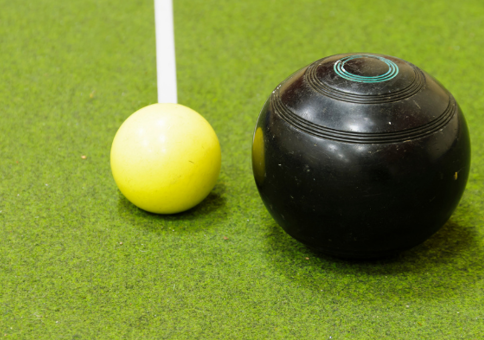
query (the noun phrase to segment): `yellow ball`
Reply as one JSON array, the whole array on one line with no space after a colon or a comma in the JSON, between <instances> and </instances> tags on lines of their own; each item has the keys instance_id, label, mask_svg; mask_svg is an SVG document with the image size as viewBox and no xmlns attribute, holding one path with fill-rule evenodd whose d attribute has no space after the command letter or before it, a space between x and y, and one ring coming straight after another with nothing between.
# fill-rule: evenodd
<instances>
[{"instance_id":1,"label":"yellow ball","mask_svg":"<svg viewBox=\"0 0 484 340\"><path fill-rule=\"evenodd\" d=\"M181 212L193 207L202 201L213 189L220 171L221 163L221 151L218 139L212 127L203 117L193 110L182 105L165 103L150 105L139 110L130 116L121 126L115 136L111 150L111 167L114 179L119 189L127 199L140 208L153 213L170 214Z\"/></svg>"}]
</instances>

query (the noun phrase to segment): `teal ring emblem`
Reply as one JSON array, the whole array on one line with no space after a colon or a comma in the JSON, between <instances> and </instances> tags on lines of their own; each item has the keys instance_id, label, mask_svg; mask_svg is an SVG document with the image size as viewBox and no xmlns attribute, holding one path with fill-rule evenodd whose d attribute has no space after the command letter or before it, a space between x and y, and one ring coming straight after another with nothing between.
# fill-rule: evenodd
<instances>
[{"instance_id":1,"label":"teal ring emblem","mask_svg":"<svg viewBox=\"0 0 484 340\"><path fill-rule=\"evenodd\" d=\"M334 70L338 76L351 81L365 83L375 83L384 82L392 79L399 73L399 69L397 65L393 62L385 58L379 56L362 54L363 55L353 55L346 57L342 58L335 62L334 66ZM385 63L390 68L387 72L381 75L375 76L362 76L353 74L347 71L344 67L346 62L354 59L358 59L361 58L372 58L377 59Z\"/></svg>"}]
</instances>

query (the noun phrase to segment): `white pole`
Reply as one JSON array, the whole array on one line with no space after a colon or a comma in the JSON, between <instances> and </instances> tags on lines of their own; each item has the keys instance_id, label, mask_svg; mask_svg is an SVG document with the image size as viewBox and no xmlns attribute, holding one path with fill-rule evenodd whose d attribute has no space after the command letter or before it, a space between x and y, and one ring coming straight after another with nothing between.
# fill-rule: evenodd
<instances>
[{"instance_id":1,"label":"white pole","mask_svg":"<svg viewBox=\"0 0 484 340\"><path fill-rule=\"evenodd\" d=\"M174 34L173 11L172 0L154 0L155 14L156 40L156 52L157 74L158 103L177 103L177 89L176 72L175 49Z\"/></svg>"}]
</instances>

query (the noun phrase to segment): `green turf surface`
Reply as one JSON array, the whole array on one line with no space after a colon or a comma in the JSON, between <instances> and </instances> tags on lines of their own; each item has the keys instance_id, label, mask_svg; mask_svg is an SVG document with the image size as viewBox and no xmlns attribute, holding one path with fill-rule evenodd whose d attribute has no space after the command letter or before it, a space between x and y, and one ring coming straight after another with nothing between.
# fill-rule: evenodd
<instances>
[{"instance_id":1,"label":"green turf surface","mask_svg":"<svg viewBox=\"0 0 484 340\"><path fill-rule=\"evenodd\" d=\"M220 138L223 158L222 171L214 192L194 210L175 216L159 216L141 211L122 198L112 178L109 165L110 145L119 125L134 111L156 101L154 14L152 1L76 0L69 1L39 0L28 2L0 0L0 337L23 339L402 339L481 339L484 333L484 200L482 196L484 172L482 113L484 109L483 27L484 5L481 1L338 1L246 0L242 1L174 0L179 91L179 102L199 111L212 125ZM251 174L250 152L253 128L262 105L275 86L294 71L324 56L346 52L372 52L397 56L414 63L436 77L454 94L467 118L474 150L469 184L460 205L447 225L426 243L395 258L382 261L355 263L317 256L281 231L263 207Z\"/></svg>"}]
</instances>

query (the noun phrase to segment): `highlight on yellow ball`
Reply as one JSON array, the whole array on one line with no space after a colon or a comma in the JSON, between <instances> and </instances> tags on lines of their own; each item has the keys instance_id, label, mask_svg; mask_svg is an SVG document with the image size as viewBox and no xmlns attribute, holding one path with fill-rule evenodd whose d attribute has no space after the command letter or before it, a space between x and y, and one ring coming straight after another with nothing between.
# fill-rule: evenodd
<instances>
[{"instance_id":1,"label":"highlight on yellow ball","mask_svg":"<svg viewBox=\"0 0 484 340\"><path fill-rule=\"evenodd\" d=\"M173 214L187 210L198 204L208 195L215 185L221 168L221 151L218 139L211 125L197 112L181 104L164 103L150 105L135 112L121 125L114 138L111 150L111 167L114 179L119 189L128 200L140 208L153 213L166 214Z\"/></svg>"}]
</instances>

